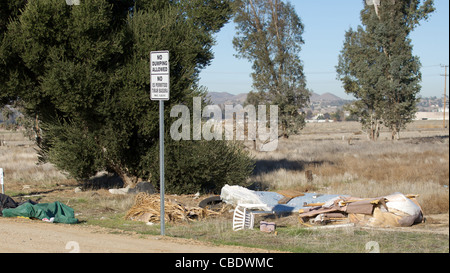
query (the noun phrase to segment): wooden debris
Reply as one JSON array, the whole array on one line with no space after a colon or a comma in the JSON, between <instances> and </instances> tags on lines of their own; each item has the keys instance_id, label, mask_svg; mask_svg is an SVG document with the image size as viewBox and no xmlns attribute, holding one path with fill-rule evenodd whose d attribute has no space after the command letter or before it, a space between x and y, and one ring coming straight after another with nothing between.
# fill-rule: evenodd
<instances>
[{"instance_id":1,"label":"wooden debris","mask_svg":"<svg viewBox=\"0 0 450 273\"><path fill-rule=\"evenodd\" d=\"M292 190L281 190L276 192L286 197L295 198L295 197L304 196L305 194L301 192Z\"/></svg>"},{"instance_id":2,"label":"wooden debris","mask_svg":"<svg viewBox=\"0 0 450 273\"><path fill-rule=\"evenodd\" d=\"M286 204L292 199L296 197L302 196L306 195L303 193L298 191L290 190L281 190L276 192L284 196L278 203L279 204Z\"/></svg>"},{"instance_id":3,"label":"wooden debris","mask_svg":"<svg viewBox=\"0 0 450 273\"><path fill-rule=\"evenodd\" d=\"M313 226L305 222L303 218L302 217L298 217L299 222L300 224L305 226L307 227L311 227Z\"/></svg>"},{"instance_id":4,"label":"wooden debris","mask_svg":"<svg viewBox=\"0 0 450 273\"><path fill-rule=\"evenodd\" d=\"M145 193L139 193L136 197L134 206L126 213L125 219L139 221L156 223L160 221L160 196L156 194L152 195ZM186 207L179 203L166 199L165 200L165 220L168 222L185 222L203 219L207 217L219 215L221 213L198 207Z\"/></svg>"},{"instance_id":5,"label":"wooden debris","mask_svg":"<svg viewBox=\"0 0 450 273\"><path fill-rule=\"evenodd\" d=\"M315 207L322 206L326 203L312 203L304 205L304 207Z\"/></svg>"},{"instance_id":6,"label":"wooden debris","mask_svg":"<svg viewBox=\"0 0 450 273\"><path fill-rule=\"evenodd\" d=\"M278 201L278 204L286 204L293 198L289 197L283 197L282 199Z\"/></svg>"}]
</instances>

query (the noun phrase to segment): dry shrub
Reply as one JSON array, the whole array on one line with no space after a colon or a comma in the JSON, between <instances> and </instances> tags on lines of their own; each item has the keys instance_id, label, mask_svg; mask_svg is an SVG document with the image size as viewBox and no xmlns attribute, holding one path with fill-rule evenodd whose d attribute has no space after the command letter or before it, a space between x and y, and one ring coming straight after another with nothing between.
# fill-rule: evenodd
<instances>
[{"instance_id":1,"label":"dry shrub","mask_svg":"<svg viewBox=\"0 0 450 273\"><path fill-rule=\"evenodd\" d=\"M435 193L424 197L421 201L421 206L422 206L424 210L424 214L431 214L448 213L449 211L449 194L448 190L441 190L443 191L439 193Z\"/></svg>"}]
</instances>

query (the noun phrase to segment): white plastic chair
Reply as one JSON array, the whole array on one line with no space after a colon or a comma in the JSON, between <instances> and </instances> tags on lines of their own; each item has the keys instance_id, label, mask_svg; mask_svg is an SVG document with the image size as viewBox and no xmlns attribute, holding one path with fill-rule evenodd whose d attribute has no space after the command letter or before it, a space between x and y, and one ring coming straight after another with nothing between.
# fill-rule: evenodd
<instances>
[{"instance_id":1,"label":"white plastic chair","mask_svg":"<svg viewBox=\"0 0 450 273\"><path fill-rule=\"evenodd\" d=\"M254 227L254 213L261 213L261 211L257 212L256 211L252 211L252 209L265 209L267 210L262 212L267 213L273 213L269 211L268 210L267 212L268 208L266 204L241 204L237 205L234 211L233 220L233 231L236 231L246 229L253 229Z\"/></svg>"}]
</instances>

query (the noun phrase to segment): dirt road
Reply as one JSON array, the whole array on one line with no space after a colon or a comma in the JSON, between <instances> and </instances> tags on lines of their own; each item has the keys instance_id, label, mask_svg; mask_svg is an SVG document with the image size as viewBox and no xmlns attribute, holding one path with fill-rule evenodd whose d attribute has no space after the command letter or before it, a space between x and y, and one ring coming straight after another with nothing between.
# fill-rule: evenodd
<instances>
[{"instance_id":1,"label":"dirt road","mask_svg":"<svg viewBox=\"0 0 450 273\"><path fill-rule=\"evenodd\" d=\"M216 246L191 240L154 236L146 236L144 237L136 235L112 234L103 228L88 226L47 223L35 220L12 218L0 218L0 253L66 253L70 252L91 253L233 253L266 252L268 251L255 249L229 246Z\"/></svg>"}]
</instances>

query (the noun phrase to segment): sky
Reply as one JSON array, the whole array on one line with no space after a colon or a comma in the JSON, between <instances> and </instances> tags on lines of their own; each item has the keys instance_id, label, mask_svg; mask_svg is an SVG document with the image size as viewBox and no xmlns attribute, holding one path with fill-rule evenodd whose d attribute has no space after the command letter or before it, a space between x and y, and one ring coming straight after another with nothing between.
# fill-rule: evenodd
<instances>
[{"instance_id":1,"label":"sky","mask_svg":"<svg viewBox=\"0 0 450 273\"><path fill-rule=\"evenodd\" d=\"M305 29L303 36L305 42L299 57L303 61L308 89L318 94L331 93L345 99L352 99L353 97L346 94L340 81L336 80L336 71L335 67L338 63L338 57L343 46L345 32L351 27L355 28L360 24L360 12L363 8L363 0L291 0L304 25ZM436 11L432 14L428 21L423 21L410 36L414 47L413 54L419 57L422 64L422 88L420 96L425 97L436 96L443 97L445 84L443 75L445 70L441 65L449 65L449 0L435 0ZM225 92L233 94L247 93L252 90L251 63L244 59L239 59L234 56L237 52L233 48L232 41L235 34L235 24L230 21L216 36L217 43L213 49L215 57L210 66L203 70L200 75L200 85L207 87L210 92ZM448 77L447 79L447 95L449 91Z\"/></svg>"}]
</instances>

